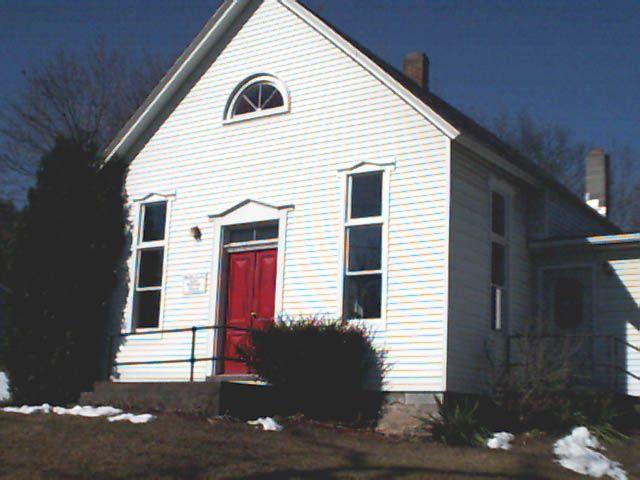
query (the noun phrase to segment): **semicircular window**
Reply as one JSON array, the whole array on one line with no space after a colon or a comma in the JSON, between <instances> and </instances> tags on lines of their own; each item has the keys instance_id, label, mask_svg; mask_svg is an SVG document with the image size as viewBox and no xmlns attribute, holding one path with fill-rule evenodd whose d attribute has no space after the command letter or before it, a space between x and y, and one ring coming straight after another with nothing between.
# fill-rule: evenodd
<instances>
[{"instance_id":1,"label":"semicircular window","mask_svg":"<svg viewBox=\"0 0 640 480\"><path fill-rule=\"evenodd\" d=\"M260 81L251 84L241 91L236 100L232 110L232 116L234 117L284 107L284 99L282 94L275 85L267 81Z\"/></svg>"},{"instance_id":2,"label":"semicircular window","mask_svg":"<svg viewBox=\"0 0 640 480\"><path fill-rule=\"evenodd\" d=\"M554 293L554 319L557 326L563 329L570 329L575 328L582 322L583 314L583 296L584 288L582 282L574 278L567 277L559 279L555 284Z\"/></svg>"}]
</instances>

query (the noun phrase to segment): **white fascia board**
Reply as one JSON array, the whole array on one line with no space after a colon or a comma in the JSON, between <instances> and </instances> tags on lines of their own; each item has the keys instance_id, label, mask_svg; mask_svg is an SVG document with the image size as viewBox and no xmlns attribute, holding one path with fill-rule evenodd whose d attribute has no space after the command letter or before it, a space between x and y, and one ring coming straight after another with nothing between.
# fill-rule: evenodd
<instances>
[{"instance_id":1,"label":"white fascia board","mask_svg":"<svg viewBox=\"0 0 640 480\"><path fill-rule=\"evenodd\" d=\"M537 250L564 247L576 247L601 246L612 247L619 246L640 247L640 233L627 233L625 234L607 235L587 237L542 240L534 241L529 244L530 248Z\"/></svg>"},{"instance_id":2,"label":"white fascia board","mask_svg":"<svg viewBox=\"0 0 640 480\"><path fill-rule=\"evenodd\" d=\"M178 58L177 62L181 62L180 66L173 73L170 78L161 80L164 84L160 90L151 94L153 96L141 112L136 112L137 119L129 126L125 126L126 132L118 134L119 139L115 145L110 145L105 153L105 161L109 161L124 145L130 145L134 143L133 138L137 132L144 129L150 123L166 104L166 100L180 88L182 81L188 77L207 53L210 47L214 44L241 12L252 3L245 0L233 0L231 5L224 11L220 17L206 32L202 32L202 37L185 59Z\"/></svg>"},{"instance_id":3,"label":"white fascia board","mask_svg":"<svg viewBox=\"0 0 640 480\"><path fill-rule=\"evenodd\" d=\"M465 135L460 135L456 140L457 143L480 156L496 166L517 178L535 187L540 187L542 184L539 179L520 168L512 162L502 156L497 154L489 148L469 137Z\"/></svg>"},{"instance_id":4,"label":"white fascia board","mask_svg":"<svg viewBox=\"0 0 640 480\"><path fill-rule=\"evenodd\" d=\"M454 140L460 132L413 94L362 52L355 47L329 27L320 19L298 4L297 0L278 0L281 4L321 34L381 82L389 88L448 137Z\"/></svg>"}]
</instances>

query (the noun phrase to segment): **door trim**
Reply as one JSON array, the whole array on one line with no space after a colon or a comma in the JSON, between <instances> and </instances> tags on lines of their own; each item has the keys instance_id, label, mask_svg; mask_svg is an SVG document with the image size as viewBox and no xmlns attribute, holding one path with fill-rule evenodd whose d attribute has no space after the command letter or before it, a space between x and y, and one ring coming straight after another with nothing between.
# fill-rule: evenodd
<instances>
[{"instance_id":1,"label":"door trim","mask_svg":"<svg viewBox=\"0 0 640 480\"><path fill-rule=\"evenodd\" d=\"M264 248L277 248L277 264L274 314L276 318L283 316L283 303L287 229L289 212L294 211L294 206L290 205L279 207L252 200L246 200L224 211L220 214L208 216L212 227L213 250L211 272L211 283L209 321L210 325L219 326L224 324L225 319L224 304L224 296L226 292L226 281L224 273L227 267L226 258L226 250L224 246L224 229L230 227L250 223L257 223L271 221L278 221L279 228L277 241L269 240L270 246ZM215 357L220 351L220 337L217 330L213 330L208 341L208 356ZM220 362L214 362L211 367L213 376L219 374L221 370Z\"/></svg>"}]
</instances>

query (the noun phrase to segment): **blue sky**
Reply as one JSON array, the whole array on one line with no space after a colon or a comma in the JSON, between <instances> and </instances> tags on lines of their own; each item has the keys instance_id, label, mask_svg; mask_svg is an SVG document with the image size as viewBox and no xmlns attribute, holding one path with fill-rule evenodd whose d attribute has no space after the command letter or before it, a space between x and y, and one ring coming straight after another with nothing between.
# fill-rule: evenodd
<instances>
[{"instance_id":1,"label":"blue sky","mask_svg":"<svg viewBox=\"0 0 640 480\"><path fill-rule=\"evenodd\" d=\"M431 86L434 91L467 113L485 120L494 118L499 112L530 111L536 118L571 127L577 137L594 146L628 145L640 151L640 2L636 0L515 1L407 0L306 0L307 4L347 33L396 66L400 66L405 52L419 50L427 52L431 60ZM78 48L100 37L117 46L128 46L137 52L151 52L167 59L174 59L193 37L219 4L218 0L0 0L0 97L10 98L20 91L22 69L30 65L46 60L60 48Z\"/></svg>"}]
</instances>

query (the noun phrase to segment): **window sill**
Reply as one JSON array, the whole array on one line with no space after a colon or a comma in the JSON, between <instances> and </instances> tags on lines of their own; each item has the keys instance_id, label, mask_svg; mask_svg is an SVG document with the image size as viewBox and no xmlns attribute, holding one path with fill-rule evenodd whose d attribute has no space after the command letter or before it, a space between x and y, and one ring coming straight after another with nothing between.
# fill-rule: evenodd
<instances>
[{"instance_id":1,"label":"window sill","mask_svg":"<svg viewBox=\"0 0 640 480\"><path fill-rule=\"evenodd\" d=\"M285 107L280 108L276 108L262 111L258 112L254 112L241 115L234 117L224 119L222 123L224 125L246 122L247 121L289 113L289 108Z\"/></svg>"}]
</instances>

